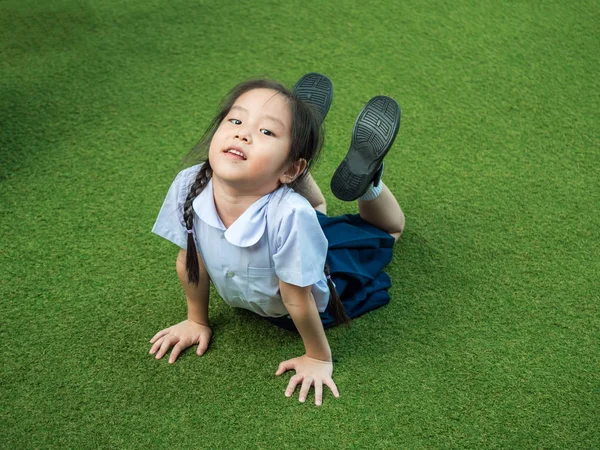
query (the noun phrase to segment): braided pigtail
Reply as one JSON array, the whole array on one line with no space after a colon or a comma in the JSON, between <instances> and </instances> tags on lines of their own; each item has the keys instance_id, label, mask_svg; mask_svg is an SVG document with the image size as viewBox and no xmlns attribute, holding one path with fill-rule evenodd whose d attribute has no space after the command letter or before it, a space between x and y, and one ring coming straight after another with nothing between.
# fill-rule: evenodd
<instances>
[{"instance_id":1,"label":"braided pigtail","mask_svg":"<svg viewBox=\"0 0 600 450\"><path fill-rule=\"evenodd\" d=\"M193 227L194 213L192 204L195 198L201 193L208 183L212 176L212 169L208 160L203 165L190 189L189 193L184 204L184 211L183 218L188 232L187 243L187 247L186 266L188 278L188 282L195 285L199 284L199 264L193 231Z\"/></svg>"},{"instance_id":2,"label":"braided pigtail","mask_svg":"<svg viewBox=\"0 0 600 450\"><path fill-rule=\"evenodd\" d=\"M330 298L329 303L327 307L333 318L336 326L342 324L349 326L351 321L345 312L343 304L339 296L331 279L331 276L329 266L325 264L324 272L327 277L327 282L330 292Z\"/></svg>"}]
</instances>

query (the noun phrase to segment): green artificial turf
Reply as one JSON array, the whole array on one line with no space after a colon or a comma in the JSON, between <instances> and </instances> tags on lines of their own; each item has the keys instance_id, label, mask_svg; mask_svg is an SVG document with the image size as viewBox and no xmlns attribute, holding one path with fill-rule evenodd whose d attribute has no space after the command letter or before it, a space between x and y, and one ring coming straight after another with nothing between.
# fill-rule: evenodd
<instances>
[{"instance_id":1,"label":"green artificial turf","mask_svg":"<svg viewBox=\"0 0 600 450\"><path fill-rule=\"evenodd\" d=\"M599 448L600 369L599 254L600 7L597 1L341 1L88 1L0 1L0 148L1 448ZM213 291L210 307L215 337L205 357L188 350L174 366L149 356L149 340L159 329L185 319L185 301L174 270L176 247L149 232L181 160L207 126L221 97L238 81L265 75L291 85L309 70L327 74L334 81L335 97L326 121L327 137L324 154L313 173L326 196L330 215L354 212L355 205L340 202L328 191L329 178L347 150L355 117L369 97L381 94L395 97L403 111L400 133L388 157L384 177L406 213L407 226L388 271L393 281L390 305L357 319L351 328L328 331L341 398L326 394L322 408L283 396L290 374L273 376L280 361L303 354L302 340L253 315L228 308Z\"/></svg>"}]
</instances>

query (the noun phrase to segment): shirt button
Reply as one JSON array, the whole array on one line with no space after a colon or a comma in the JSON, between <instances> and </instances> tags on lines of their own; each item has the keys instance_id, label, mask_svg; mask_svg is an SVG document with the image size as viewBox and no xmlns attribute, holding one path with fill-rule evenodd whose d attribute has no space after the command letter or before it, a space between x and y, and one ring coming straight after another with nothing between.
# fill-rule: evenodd
<instances>
[{"instance_id":1,"label":"shirt button","mask_svg":"<svg viewBox=\"0 0 600 450\"><path fill-rule=\"evenodd\" d=\"M235 275L236 274L232 271L228 271L226 274L226 277L229 278L233 278Z\"/></svg>"},{"instance_id":2,"label":"shirt button","mask_svg":"<svg viewBox=\"0 0 600 450\"><path fill-rule=\"evenodd\" d=\"M221 239L225 239L225 235L224 232L221 236Z\"/></svg>"}]
</instances>

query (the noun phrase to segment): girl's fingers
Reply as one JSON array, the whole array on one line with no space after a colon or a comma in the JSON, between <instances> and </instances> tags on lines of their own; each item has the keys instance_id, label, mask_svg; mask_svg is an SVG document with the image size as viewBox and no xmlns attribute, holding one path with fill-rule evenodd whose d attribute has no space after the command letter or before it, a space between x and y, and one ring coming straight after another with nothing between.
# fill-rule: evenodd
<instances>
[{"instance_id":1,"label":"girl's fingers","mask_svg":"<svg viewBox=\"0 0 600 450\"><path fill-rule=\"evenodd\" d=\"M322 403L323 384L321 380L315 380L314 384L315 394L315 405L319 407Z\"/></svg>"},{"instance_id":2,"label":"girl's fingers","mask_svg":"<svg viewBox=\"0 0 600 450\"><path fill-rule=\"evenodd\" d=\"M173 340L177 338L171 337L167 336L167 337L163 339L162 344L157 354L156 355L156 359L161 359L171 346L174 342Z\"/></svg>"},{"instance_id":3,"label":"girl's fingers","mask_svg":"<svg viewBox=\"0 0 600 450\"><path fill-rule=\"evenodd\" d=\"M149 352L150 354L154 354L160 347L164 338L161 337L154 343Z\"/></svg>"},{"instance_id":4,"label":"girl's fingers","mask_svg":"<svg viewBox=\"0 0 600 450\"><path fill-rule=\"evenodd\" d=\"M153 343L158 339L163 336L164 336L169 333L169 328L165 329L164 329L155 334L153 338L150 341L150 343Z\"/></svg>"},{"instance_id":5,"label":"girl's fingers","mask_svg":"<svg viewBox=\"0 0 600 450\"><path fill-rule=\"evenodd\" d=\"M200 356L203 355L206 351L209 345L210 341L210 336L206 336L204 334L200 336L199 340L199 344L197 349L197 353L199 357Z\"/></svg>"},{"instance_id":6,"label":"girl's fingers","mask_svg":"<svg viewBox=\"0 0 600 450\"><path fill-rule=\"evenodd\" d=\"M303 381L299 396L299 400L300 402L304 402L309 392L310 388L313 383L313 379L310 377L306 377Z\"/></svg>"},{"instance_id":7,"label":"girl's fingers","mask_svg":"<svg viewBox=\"0 0 600 450\"><path fill-rule=\"evenodd\" d=\"M297 385L301 382L302 378L298 375L293 375L295 376L292 376L286 389L285 394L286 397L290 397L294 392Z\"/></svg>"},{"instance_id":8,"label":"girl's fingers","mask_svg":"<svg viewBox=\"0 0 600 450\"><path fill-rule=\"evenodd\" d=\"M339 398L340 395L337 387L333 379L329 378L324 380L324 384L328 386L331 390L334 396L334 397Z\"/></svg>"},{"instance_id":9,"label":"girl's fingers","mask_svg":"<svg viewBox=\"0 0 600 450\"><path fill-rule=\"evenodd\" d=\"M180 340L173 348L170 355L168 363L169 362L170 364L174 363L179 355L185 348L185 347Z\"/></svg>"},{"instance_id":10,"label":"girl's fingers","mask_svg":"<svg viewBox=\"0 0 600 450\"><path fill-rule=\"evenodd\" d=\"M284 373L289 370L291 370L295 368L293 363L292 360L287 360L282 362L281 362L276 373L277 377L278 376Z\"/></svg>"}]
</instances>

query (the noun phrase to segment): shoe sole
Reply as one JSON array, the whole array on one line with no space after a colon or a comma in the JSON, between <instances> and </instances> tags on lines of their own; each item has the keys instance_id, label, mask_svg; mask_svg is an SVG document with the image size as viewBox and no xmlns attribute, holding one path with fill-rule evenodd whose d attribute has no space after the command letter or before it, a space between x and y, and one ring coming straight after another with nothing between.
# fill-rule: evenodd
<instances>
[{"instance_id":1,"label":"shoe sole","mask_svg":"<svg viewBox=\"0 0 600 450\"><path fill-rule=\"evenodd\" d=\"M313 106L317 113L321 124L323 122L331 106L333 95L333 86L331 80L324 75L317 73L308 73L301 78L294 86L292 90L296 96L306 103Z\"/></svg>"},{"instance_id":2,"label":"shoe sole","mask_svg":"<svg viewBox=\"0 0 600 450\"><path fill-rule=\"evenodd\" d=\"M396 101L388 97L378 96L370 99L357 118L354 127L350 148L346 156L336 170L331 180L331 190L338 199L345 201L353 201L363 195L367 189L385 156L392 146L400 126L401 110Z\"/></svg>"}]
</instances>

